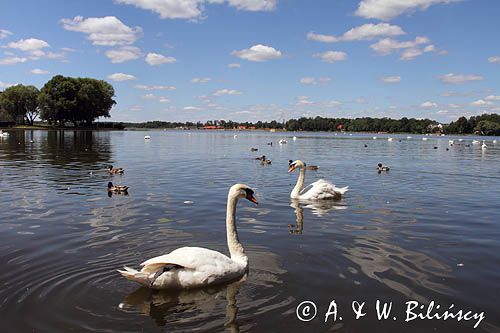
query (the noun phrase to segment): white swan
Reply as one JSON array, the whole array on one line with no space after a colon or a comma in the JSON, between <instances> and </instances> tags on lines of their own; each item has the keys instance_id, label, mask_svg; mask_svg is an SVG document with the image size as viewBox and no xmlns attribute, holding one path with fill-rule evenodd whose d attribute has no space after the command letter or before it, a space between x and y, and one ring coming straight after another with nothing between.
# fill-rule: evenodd
<instances>
[{"instance_id":1,"label":"white swan","mask_svg":"<svg viewBox=\"0 0 500 333\"><path fill-rule=\"evenodd\" d=\"M289 173L298 168L299 170L299 176L297 182L290 195L292 199L309 200L340 199L344 193L348 192L348 186L342 188L338 188L333 184L325 180L321 179L315 182L304 188L306 164L299 160L297 160L290 163Z\"/></svg>"},{"instance_id":2,"label":"white swan","mask_svg":"<svg viewBox=\"0 0 500 333\"><path fill-rule=\"evenodd\" d=\"M485 140L482 141L482 146L481 146L483 150L488 148L488 147L485 142Z\"/></svg>"},{"instance_id":3,"label":"white swan","mask_svg":"<svg viewBox=\"0 0 500 333\"><path fill-rule=\"evenodd\" d=\"M480 141L476 140L474 140L473 139L472 144L480 144Z\"/></svg>"},{"instance_id":4,"label":"white swan","mask_svg":"<svg viewBox=\"0 0 500 333\"><path fill-rule=\"evenodd\" d=\"M245 198L252 202L257 203L253 195L254 191L244 184L235 184L229 190L227 202L227 214L226 219L227 241L230 257L216 251L198 247L183 247L173 251L168 254L149 259L141 264L141 272L125 266L123 270L118 270L124 277L137 282L153 289L190 289L228 282L244 275L248 269L248 259L239 240L235 223L235 213L238 199Z\"/></svg>"},{"instance_id":5,"label":"white swan","mask_svg":"<svg viewBox=\"0 0 500 333\"><path fill-rule=\"evenodd\" d=\"M423 141L427 141L429 139L425 137L422 138Z\"/></svg>"},{"instance_id":6,"label":"white swan","mask_svg":"<svg viewBox=\"0 0 500 333\"><path fill-rule=\"evenodd\" d=\"M390 137L389 136L388 141L393 141L393 139L394 138Z\"/></svg>"},{"instance_id":7,"label":"white swan","mask_svg":"<svg viewBox=\"0 0 500 333\"><path fill-rule=\"evenodd\" d=\"M143 138L146 140L150 140L152 138L148 135L147 135Z\"/></svg>"},{"instance_id":8,"label":"white swan","mask_svg":"<svg viewBox=\"0 0 500 333\"><path fill-rule=\"evenodd\" d=\"M492 141L493 144L497 144L497 140L496 139Z\"/></svg>"}]
</instances>

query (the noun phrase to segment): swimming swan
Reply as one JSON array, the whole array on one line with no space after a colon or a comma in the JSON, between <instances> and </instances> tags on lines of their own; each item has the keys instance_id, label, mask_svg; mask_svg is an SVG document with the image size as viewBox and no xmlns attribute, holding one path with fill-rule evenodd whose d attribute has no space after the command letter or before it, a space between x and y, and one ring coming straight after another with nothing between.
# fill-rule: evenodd
<instances>
[{"instance_id":1,"label":"swimming swan","mask_svg":"<svg viewBox=\"0 0 500 333\"><path fill-rule=\"evenodd\" d=\"M297 182L290 195L292 199L309 200L340 199L344 193L348 191L348 186L342 188L338 188L331 183L325 180L321 179L311 184L305 188L304 187L306 164L299 160L290 163L289 173L293 171L297 168L299 169L299 176Z\"/></svg>"},{"instance_id":2,"label":"swimming swan","mask_svg":"<svg viewBox=\"0 0 500 333\"><path fill-rule=\"evenodd\" d=\"M198 247L183 247L164 255L149 259L141 264L142 268L140 271L126 267L122 270L118 270L124 277L137 282L153 289L188 289L204 287L230 281L244 275L248 269L248 259L239 240L235 223L235 213L238 200L243 197L252 202L257 203L254 197L254 191L244 184L235 184L229 190L227 202L226 228L227 232L227 241L230 257L216 251Z\"/></svg>"}]
</instances>

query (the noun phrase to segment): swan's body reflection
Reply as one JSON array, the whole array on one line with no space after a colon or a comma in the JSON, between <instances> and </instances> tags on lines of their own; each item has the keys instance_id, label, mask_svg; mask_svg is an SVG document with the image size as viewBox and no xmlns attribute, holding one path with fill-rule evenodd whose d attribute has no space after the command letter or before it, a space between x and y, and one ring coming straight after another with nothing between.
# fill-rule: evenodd
<instances>
[{"instance_id":1,"label":"swan's body reflection","mask_svg":"<svg viewBox=\"0 0 500 333\"><path fill-rule=\"evenodd\" d=\"M334 210L342 210L347 208L347 206L341 202L337 201L329 200L305 201L304 200L292 199L290 206L295 209L296 217L296 227L291 224L288 225L290 234L302 234L303 228L303 216L304 208L311 209L314 215L323 216Z\"/></svg>"},{"instance_id":2,"label":"swan's body reflection","mask_svg":"<svg viewBox=\"0 0 500 333\"><path fill-rule=\"evenodd\" d=\"M226 302L226 319L224 326L229 332L239 332L240 330L236 321L238 312L237 297L241 285L246 279L246 275L239 280L228 284L199 289L177 291L163 290L154 290L144 287L140 288L126 296L119 306L120 309L127 311L139 312L149 316L160 326L164 326L171 321L166 318L172 316L171 322L180 323L186 321L184 318L179 318L179 313L189 313L190 321L194 319L202 321L213 319L214 309L220 306L220 300L225 294Z\"/></svg>"}]
</instances>

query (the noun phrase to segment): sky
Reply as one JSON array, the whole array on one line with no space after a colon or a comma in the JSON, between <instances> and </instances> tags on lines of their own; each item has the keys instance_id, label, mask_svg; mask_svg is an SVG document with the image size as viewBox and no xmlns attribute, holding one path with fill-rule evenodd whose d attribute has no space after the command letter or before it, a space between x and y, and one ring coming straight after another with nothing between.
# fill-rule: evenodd
<instances>
[{"instance_id":1,"label":"sky","mask_svg":"<svg viewBox=\"0 0 500 333\"><path fill-rule=\"evenodd\" d=\"M304 116L349 117L431 118L447 123L463 115L467 117L487 113L500 113L500 0L149 0L1 0L0 5L0 91L14 84L33 85L40 88L54 75L97 78L110 82L115 88L117 104L111 112L111 121L202 121L218 119L238 121L281 120Z\"/></svg>"}]
</instances>

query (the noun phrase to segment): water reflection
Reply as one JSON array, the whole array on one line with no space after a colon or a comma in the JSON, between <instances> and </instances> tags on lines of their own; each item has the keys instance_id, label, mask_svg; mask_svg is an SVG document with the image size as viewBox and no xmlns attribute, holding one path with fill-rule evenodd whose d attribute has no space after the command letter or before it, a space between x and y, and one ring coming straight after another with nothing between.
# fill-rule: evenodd
<instances>
[{"instance_id":1,"label":"water reflection","mask_svg":"<svg viewBox=\"0 0 500 333\"><path fill-rule=\"evenodd\" d=\"M290 207L295 208L296 218L296 224L295 226L291 224L288 225L290 234L302 234L303 228L304 208L311 210L313 214L320 217L324 216L328 214L334 210L342 210L347 209L347 205L341 201L329 200L306 201L302 200L295 199L291 199Z\"/></svg>"},{"instance_id":2,"label":"water reflection","mask_svg":"<svg viewBox=\"0 0 500 333\"><path fill-rule=\"evenodd\" d=\"M225 296L226 303L225 310L225 318L224 327L231 332L239 332L240 328L237 322L237 317L239 309L237 302L237 296L239 292L241 284L246 280L246 275L239 280L229 284L200 289L179 291L156 290L152 290L148 288L142 287L126 296L123 301L119 304L119 308L125 311L139 312L152 318L158 326L167 326L165 325L185 321L176 317L181 313L190 313L189 320L192 320L201 322L214 317L214 312L221 304L221 298Z\"/></svg>"}]
</instances>

